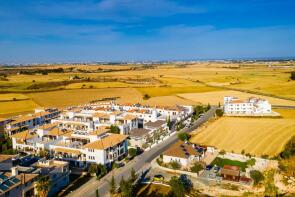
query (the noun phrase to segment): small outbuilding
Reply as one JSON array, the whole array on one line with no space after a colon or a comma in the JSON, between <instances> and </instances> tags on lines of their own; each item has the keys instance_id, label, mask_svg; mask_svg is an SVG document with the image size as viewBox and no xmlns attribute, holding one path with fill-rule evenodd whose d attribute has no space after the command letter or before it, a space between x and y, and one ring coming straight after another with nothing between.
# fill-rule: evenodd
<instances>
[{"instance_id":1,"label":"small outbuilding","mask_svg":"<svg viewBox=\"0 0 295 197\"><path fill-rule=\"evenodd\" d=\"M224 166L221 170L221 177L222 175L223 179L233 181L239 181L240 177L240 167L236 166L228 165L224 165Z\"/></svg>"}]
</instances>

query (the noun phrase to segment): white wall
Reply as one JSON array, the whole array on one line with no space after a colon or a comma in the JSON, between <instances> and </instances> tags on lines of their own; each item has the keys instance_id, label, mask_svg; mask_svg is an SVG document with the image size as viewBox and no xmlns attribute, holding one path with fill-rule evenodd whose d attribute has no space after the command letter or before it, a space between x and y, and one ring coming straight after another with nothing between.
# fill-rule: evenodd
<instances>
[{"instance_id":1,"label":"white wall","mask_svg":"<svg viewBox=\"0 0 295 197\"><path fill-rule=\"evenodd\" d=\"M176 157L169 156L167 155L163 155L163 162L166 163L170 163L172 161L176 161L180 163L182 165L180 166L187 167L189 163L188 160L188 159Z\"/></svg>"}]
</instances>

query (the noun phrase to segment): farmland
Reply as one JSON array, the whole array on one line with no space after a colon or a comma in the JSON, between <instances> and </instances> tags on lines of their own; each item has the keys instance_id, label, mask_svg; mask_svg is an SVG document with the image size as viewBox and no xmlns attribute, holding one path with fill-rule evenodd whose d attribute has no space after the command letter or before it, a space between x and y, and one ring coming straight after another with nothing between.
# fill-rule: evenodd
<instances>
[{"instance_id":1,"label":"farmland","mask_svg":"<svg viewBox=\"0 0 295 197\"><path fill-rule=\"evenodd\" d=\"M192 142L208 145L212 145L230 152L232 151L237 153L241 153L243 149L247 153L258 155L267 155L274 156L283 150L284 146L293 135L295 135L295 110L275 110L282 115L282 118L247 118L225 117L220 118L213 122L195 131L195 135L191 139Z\"/></svg>"},{"instance_id":2,"label":"farmland","mask_svg":"<svg viewBox=\"0 0 295 197\"><path fill-rule=\"evenodd\" d=\"M250 96L258 96L254 93L261 94L267 94L261 97L268 99L271 104L282 105L295 105L295 81L290 80L289 76L293 68L280 68L286 64L282 62L274 63L269 68L265 62L242 64L244 63L233 63L201 62L192 64L136 65L46 65L9 67L0 67L0 74L5 75L0 77L0 101L6 101L6 103L1 103L0 116L15 114L30 111L36 106L49 107L62 107L84 103L101 98L108 97L120 97L119 102L139 102L144 104L159 105L191 104L204 103L218 104L224 95L234 95L243 98ZM144 95L151 97L147 100L143 100ZM226 88L234 88L236 91L225 89ZM252 91L251 94L242 91ZM17 99L19 103L15 103Z\"/></svg>"}]
</instances>

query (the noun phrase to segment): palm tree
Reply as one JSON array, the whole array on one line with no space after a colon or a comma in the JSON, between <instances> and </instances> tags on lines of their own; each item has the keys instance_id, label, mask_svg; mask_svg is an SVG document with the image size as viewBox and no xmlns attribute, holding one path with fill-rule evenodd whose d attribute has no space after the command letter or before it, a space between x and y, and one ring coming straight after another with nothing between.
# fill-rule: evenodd
<instances>
[{"instance_id":1,"label":"palm tree","mask_svg":"<svg viewBox=\"0 0 295 197\"><path fill-rule=\"evenodd\" d=\"M47 175L43 176L41 176L38 180L36 185L36 189L38 193L39 196L41 197L45 197L47 196L49 191L51 187L51 181L49 176Z\"/></svg>"}]
</instances>

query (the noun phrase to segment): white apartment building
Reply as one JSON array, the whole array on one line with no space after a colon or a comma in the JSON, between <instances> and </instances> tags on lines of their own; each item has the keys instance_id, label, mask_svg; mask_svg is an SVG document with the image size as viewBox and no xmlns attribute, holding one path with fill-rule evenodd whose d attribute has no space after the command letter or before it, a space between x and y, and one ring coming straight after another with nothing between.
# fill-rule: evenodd
<instances>
[{"instance_id":1,"label":"white apartment building","mask_svg":"<svg viewBox=\"0 0 295 197\"><path fill-rule=\"evenodd\" d=\"M231 96L228 96L224 97L224 113L227 115L259 115L268 114L272 113L271 104L266 100L252 97L244 101L241 100L236 97Z\"/></svg>"},{"instance_id":2,"label":"white apartment building","mask_svg":"<svg viewBox=\"0 0 295 197\"><path fill-rule=\"evenodd\" d=\"M40 128L37 130L30 131L28 130L12 135L13 148L18 151L29 153L38 153L41 151L48 151L52 157L70 162L70 164L79 167L84 167L90 163L94 163L106 165L110 164L115 161L119 160L126 156L128 152L128 147L127 136L119 134L108 133L109 129L101 127L99 130L91 131L69 130L55 126L53 127L47 127L44 129Z\"/></svg>"},{"instance_id":3,"label":"white apartment building","mask_svg":"<svg viewBox=\"0 0 295 197\"><path fill-rule=\"evenodd\" d=\"M137 117L131 114L125 113L127 112L116 111L109 108L100 107L91 105L93 106L89 106L82 108L78 108L66 111L61 114L59 118L51 121L58 123L60 128L76 130L85 131L93 131L102 126L109 127L112 125L118 126L121 134L127 134L132 129L138 127L138 121Z\"/></svg>"},{"instance_id":4,"label":"white apartment building","mask_svg":"<svg viewBox=\"0 0 295 197\"><path fill-rule=\"evenodd\" d=\"M143 119L144 123L149 122L154 122L157 120L166 120L169 116L171 120L181 120L185 118L192 113L193 113L193 107L191 106L180 106L178 105L174 107L158 107L144 106L139 104L129 105L123 105L113 104L112 107L113 108L117 110L125 111L134 115L141 119Z\"/></svg>"},{"instance_id":5,"label":"white apartment building","mask_svg":"<svg viewBox=\"0 0 295 197\"><path fill-rule=\"evenodd\" d=\"M18 117L16 118L12 118L10 122L6 123L6 127L5 130L6 132L9 136L14 134L28 129L32 129L34 128L50 122L52 119L57 118L60 112L58 109L54 108L49 108L45 109L39 108L40 109L35 109L35 112L36 113Z\"/></svg>"}]
</instances>

